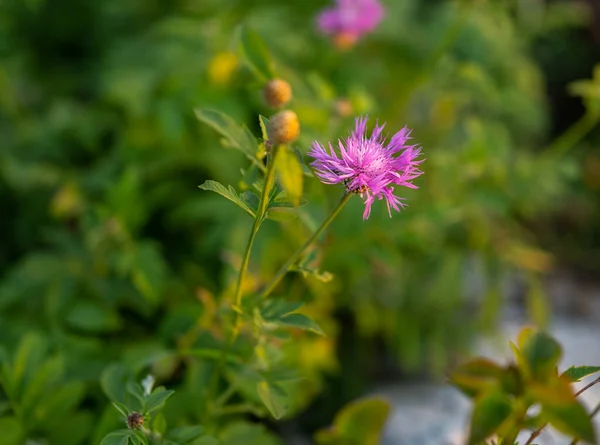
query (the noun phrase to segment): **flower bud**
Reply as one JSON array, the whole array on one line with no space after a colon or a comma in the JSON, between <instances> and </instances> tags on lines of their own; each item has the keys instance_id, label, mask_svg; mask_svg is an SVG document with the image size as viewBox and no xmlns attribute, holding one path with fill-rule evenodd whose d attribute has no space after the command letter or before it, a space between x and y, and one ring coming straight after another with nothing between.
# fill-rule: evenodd
<instances>
[{"instance_id":1,"label":"flower bud","mask_svg":"<svg viewBox=\"0 0 600 445\"><path fill-rule=\"evenodd\" d=\"M263 92L264 98L266 103L269 107L276 108L282 107L290 101L292 97L292 91L289 83L281 79L271 79L265 86Z\"/></svg>"},{"instance_id":2,"label":"flower bud","mask_svg":"<svg viewBox=\"0 0 600 445\"><path fill-rule=\"evenodd\" d=\"M299 121L296 113L290 110L283 110L271 117L267 130L270 142L274 145L284 144L292 142L299 136L300 128Z\"/></svg>"},{"instance_id":3,"label":"flower bud","mask_svg":"<svg viewBox=\"0 0 600 445\"><path fill-rule=\"evenodd\" d=\"M342 98L335 101L334 106L335 113L339 116L343 118L350 116L353 112L353 108L352 104L348 99Z\"/></svg>"},{"instance_id":4,"label":"flower bud","mask_svg":"<svg viewBox=\"0 0 600 445\"><path fill-rule=\"evenodd\" d=\"M135 412L131 412L127 417L127 424L128 428L135 430L135 429L139 429L144 423L144 418L141 413Z\"/></svg>"}]
</instances>

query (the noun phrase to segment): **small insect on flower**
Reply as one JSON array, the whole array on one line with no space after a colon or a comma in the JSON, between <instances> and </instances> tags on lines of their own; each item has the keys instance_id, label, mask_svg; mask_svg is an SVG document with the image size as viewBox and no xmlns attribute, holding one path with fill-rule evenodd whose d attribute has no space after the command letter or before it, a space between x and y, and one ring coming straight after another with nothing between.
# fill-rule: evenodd
<instances>
[{"instance_id":1,"label":"small insect on flower","mask_svg":"<svg viewBox=\"0 0 600 445\"><path fill-rule=\"evenodd\" d=\"M367 117L356 118L356 127L345 140L338 140L337 151L329 142L329 150L315 141L308 154L315 159L310 165L315 169L315 173L323 183L330 184L344 183L347 193L355 193L364 198L365 206L363 219L367 219L370 215L372 203L377 199L385 199L390 217L392 209L398 211L405 206L402 202L403 199L393 194L395 186L418 188L411 181L423 173L417 167L424 160L416 160L422 150L416 145L405 145L410 138L410 130L405 127L391 137L388 143L382 133L384 125L376 125L369 138L366 133Z\"/></svg>"},{"instance_id":2,"label":"small insect on flower","mask_svg":"<svg viewBox=\"0 0 600 445\"><path fill-rule=\"evenodd\" d=\"M378 26L382 19L384 14L384 9L378 0L335 0L335 6L323 10L317 17L317 24L320 30L325 34L333 37L333 42L339 47L343 49L350 47L360 38L364 35L372 31Z\"/></svg>"}]
</instances>

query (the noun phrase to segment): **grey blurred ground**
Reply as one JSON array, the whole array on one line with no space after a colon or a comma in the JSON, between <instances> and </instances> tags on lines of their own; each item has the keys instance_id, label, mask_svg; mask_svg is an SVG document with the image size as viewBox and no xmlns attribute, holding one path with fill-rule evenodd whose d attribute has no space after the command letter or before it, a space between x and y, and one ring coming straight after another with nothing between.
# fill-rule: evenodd
<instances>
[{"instance_id":1,"label":"grey blurred ground","mask_svg":"<svg viewBox=\"0 0 600 445\"><path fill-rule=\"evenodd\" d=\"M464 445L466 437L468 417L471 407L467 399L450 386L428 384L408 385L378 387L375 392L388 398L394 407L386 427L382 445ZM549 298L554 311L550 331L564 347L563 369L576 365L600 365L600 285L582 284L567 276L556 276L547 282ZM503 318L502 329L495 340L482 340L476 345L474 354L501 360L511 357L508 341L515 339L517 333L526 321L521 310L513 308L520 307L518 286L509 289L506 296L508 309ZM540 445L568 445L570 440L547 428L535 442ZM600 400L600 383L579 396L590 411ZM530 434L519 436L519 443L524 444ZM581 388L591 380L587 379L576 385ZM600 434L600 419L596 419L597 430Z\"/></svg>"}]
</instances>

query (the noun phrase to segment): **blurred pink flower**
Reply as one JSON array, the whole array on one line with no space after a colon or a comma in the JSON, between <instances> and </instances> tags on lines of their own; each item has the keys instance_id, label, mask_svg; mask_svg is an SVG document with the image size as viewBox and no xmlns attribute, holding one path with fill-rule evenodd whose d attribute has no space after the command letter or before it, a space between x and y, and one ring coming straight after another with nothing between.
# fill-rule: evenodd
<instances>
[{"instance_id":1,"label":"blurred pink flower","mask_svg":"<svg viewBox=\"0 0 600 445\"><path fill-rule=\"evenodd\" d=\"M405 127L391 137L387 144L382 132L385 125L376 125L369 138L366 134L367 118L356 118L356 127L345 140L338 140L337 152L329 142L329 151L315 140L308 155L315 159L311 164L315 168L315 173L323 183L330 184L344 183L347 193L358 193L364 198L365 206L363 219L368 219L374 199L385 199L390 217L392 209L398 211L405 206L402 202L403 199L393 194L395 186L417 188L411 181L423 173L417 167L423 160L417 160L421 149L416 145L405 145L410 138L410 130Z\"/></svg>"},{"instance_id":2,"label":"blurred pink flower","mask_svg":"<svg viewBox=\"0 0 600 445\"><path fill-rule=\"evenodd\" d=\"M335 6L323 10L317 17L317 23L320 30L327 35L331 35L335 38L337 43L343 46L347 46L352 44L365 34L376 28L383 18L384 10L378 0L335 0Z\"/></svg>"}]
</instances>

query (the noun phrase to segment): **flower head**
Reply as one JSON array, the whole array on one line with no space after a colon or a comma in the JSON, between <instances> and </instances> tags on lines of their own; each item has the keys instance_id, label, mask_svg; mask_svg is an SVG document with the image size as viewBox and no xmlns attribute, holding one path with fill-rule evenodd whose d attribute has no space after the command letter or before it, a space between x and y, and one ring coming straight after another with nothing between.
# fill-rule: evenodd
<instances>
[{"instance_id":1,"label":"flower head","mask_svg":"<svg viewBox=\"0 0 600 445\"><path fill-rule=\"evenodd\" d=\"M350 45L363 35L375 29L383 18L384 10L378 0L335 0L336 5L332 7L324 9L317 17L317 22L318 26L323 33L334 36L335 40L340 44L346 46Z\"/></svg>"},{"instance_id":2,"label":"flower head","mask_svg":"<svg viewBox=\"0 0 600 445\"><path fill-rule=\"evenodd\" d=\"M315 173L323 183L330 184L344 183L347 193L358 193L364 198L365 208L363 219L368 219L374 199L386 199L388 211L391 218L391 209L398 211L405 206L402 202L403 199L393 194L395 186L403 186L411 188L418 188L411 181L423 173L417 167L423 160L417 160L421 149L415 145L406 145L411 131L405 127L391 137L388 143L382 133L384 125L376 125L369 138L366 133L367 118L357 118L355 130L344 140L339 140L336 151L329 142L329 151L316 141L307 154L316 160L310 164L315 168Z\"/></svg>"}]
</instances>

